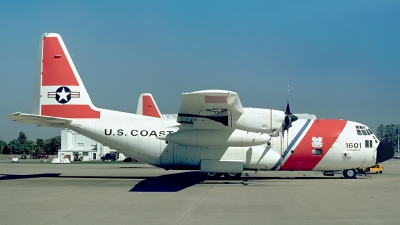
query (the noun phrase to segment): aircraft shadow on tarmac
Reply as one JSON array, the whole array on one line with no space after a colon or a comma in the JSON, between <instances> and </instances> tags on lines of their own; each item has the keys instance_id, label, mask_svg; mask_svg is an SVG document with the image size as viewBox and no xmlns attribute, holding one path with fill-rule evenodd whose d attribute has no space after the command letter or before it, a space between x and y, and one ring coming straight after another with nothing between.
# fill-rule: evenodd
<instances>
[{"instance_id":1,"label":"aircraft shadow on tarmac","mask_svg":"<svg viewBox=\"0 0 400 225\"><path fill-rule=\"evenodd\" d=\"M247 181L256 180L280 180L307 179L311 180L316 179L337 179L341 177L256 177L242 176L241 179L235 180L229 180L222 178L215 180L206 180L206 177L200 172L193 172L186 172L164 175L156 177L150 177L145 179L141 181L130 190L132 192L176 192L180 191L189 187L200 183L209 184L237 184L248 185Z\"/></svg>"},{"instance_id":2,"label":"aircraft shadow on tarmac","mask_svg":"<svg viewBox=\"0 0 400 225\"><path fill-rule=\"evenodd\" d=\"M53 177L58 177L62 174L58 173L46 173L42 174L30 174L24 175L6 174L0 174L1 175L0 180L10 180L25 179L36 178Z\"/></svg>"},{"instance_id":3,"label":"aircraft shadow on tarmac","mask_svg":"<svg viewBox=\"0 0 400 225\"><path fill-rule=\"evenodd\" d=\"M248 176L244 174L239 180L229 180L222 178L215 180L206 180L205 176L200 171L188 171L190 172L185 172L155 176L83 176L73 176L63 175L59 173L28 174L27 175L7 174L0 174L0 180L15 180L20 179L43 178L63 178L86 179L142 179L133 188L128 191L133 192L177 192L200 183L207 184L224 184L222 185L237 184L248 185L252 181L297 180L311 180L334 179L339 179L342 177L324 177L320 176L312 177L305 176L297 177L264 177L259 176L255 177Z\"/></svg>"},{"instance_id":4,"label":"aircraft shadow on tarmac","mask_svg":"<svg viewBox=\"0 0 400 225\"><path fill-rule=\"evenodd\" d=\"M132 188L129 192L177 192L187 188L205 181L205 178L201 172L190 171L192 172L186 172L163 175L156 177L150 177L141 181Z\"/></svg>"}]
</instances>

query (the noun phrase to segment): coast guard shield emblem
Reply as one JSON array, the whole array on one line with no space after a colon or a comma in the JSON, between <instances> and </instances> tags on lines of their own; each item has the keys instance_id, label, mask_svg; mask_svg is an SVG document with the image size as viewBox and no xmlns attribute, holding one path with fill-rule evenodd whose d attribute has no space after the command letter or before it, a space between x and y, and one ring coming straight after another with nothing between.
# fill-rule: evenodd
<instances>
[{"instance_id":1,"label":"coast guard shield emblem","mask_svg":"<svg viewBox=\"0 0 400 225\"><path fill-rule=\"evenodd\" d=\"M323 145L323 138L321 137L312 137L312 147L317 148L321 148Z\"/></svg>"}]
</instances>

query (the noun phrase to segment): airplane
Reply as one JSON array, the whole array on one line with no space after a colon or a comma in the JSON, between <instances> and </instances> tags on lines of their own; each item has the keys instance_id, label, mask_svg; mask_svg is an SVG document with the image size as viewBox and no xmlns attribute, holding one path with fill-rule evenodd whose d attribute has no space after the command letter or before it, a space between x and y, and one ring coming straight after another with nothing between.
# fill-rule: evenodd
<instances>
[{"instance_id":1,"label":"airplane","mask_svg":"<svg viewBox=\"0 0 400 225\"><path fill-rule=\"evenodd\" d=\"M175 120L163 117L150 94L144 94L139 100L137 114L109 110L95 107L90 98L60 35L56 33L44 33L41 40L34 95L33 114L17 112L7 115L11 120L26 124L32 124L70 129L135 159L166 170L199 170L211 179L217 179L223 175L227 179L239 179L244 171L322 171L327 177L338 171L343 171L344 178L356 178L357 169L369 167L392 158L393 150L390 143L380 142L367 126L357 122L338 119L302 118L291 113L289 103L284 111L271 109L243 108L237 93L226 90L204 90L182 94L182 102Z\"/></svg>"}]
</instances>

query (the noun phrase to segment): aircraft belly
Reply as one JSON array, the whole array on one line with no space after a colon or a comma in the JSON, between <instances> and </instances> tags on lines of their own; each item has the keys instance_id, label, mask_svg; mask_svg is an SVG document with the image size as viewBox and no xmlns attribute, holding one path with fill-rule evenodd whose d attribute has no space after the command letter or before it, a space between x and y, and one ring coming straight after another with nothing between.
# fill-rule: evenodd
<instances>
[{"instance_id":1,"label":"aircraft belly","mask_svg":"<svg viewBox=\"0 0 400 225\"><path fill-rule=\"evenodd\" d=\"M201 160L220 160L224 161L235 160L243 160L243 150L246 148L226 147L200 147L180 145L174 145L174 163L178 165L182 165L199 166Z\"/></svg>"},{"instance_id":2,"label":"aircraft belly","mask_svg":"<svg viewBox=\"0 0 400 225\"><path fill-rule=\"evenodd\" d=\"M349 152L342 149L332 149L320 162L313 170L336 170L346 168L346 169L367 167L375 165L375 161L373 159L373 151L365 149L360 152Z\"/></svg>"},{"instance_id":3,"label":"aircraft belly","mask_svg":"<svg viewBox=\"0 0 400 225\"><path fill-rule=\"evenodd\" d=\"M171 166L182 168L182 167L191 168L199 168L203 161L208 161L221 162L221 165L228 162L241 162L243 169L258 170L269 170L274 166L276 162L280 160L280 155L275 151L266 148L262 146L257 146L249 148L247 147L199 147L178 145L174 145L173 152L173 163L171 157L172 148L170 146L168 152L162 155L162 164L167 167Z\"/></svg>"}]
</instances>

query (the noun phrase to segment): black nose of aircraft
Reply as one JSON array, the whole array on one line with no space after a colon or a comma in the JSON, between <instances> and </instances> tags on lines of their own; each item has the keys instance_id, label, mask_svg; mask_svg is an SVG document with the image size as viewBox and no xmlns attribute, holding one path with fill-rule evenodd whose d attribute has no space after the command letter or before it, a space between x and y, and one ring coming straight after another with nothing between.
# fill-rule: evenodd
<instances>
[{"instance_id":1,"label":"black nose of aircraft","mask_svg":"<svg viewBox=\"0 0 400 225\"><path fill-rule=\"evenodd\" d=\"M394 150L390 141L382 140L378 146L377 151L377 157L376 162L377 164L385 161L391 159L394 155Z\"/></svg>"}]
</instances>

